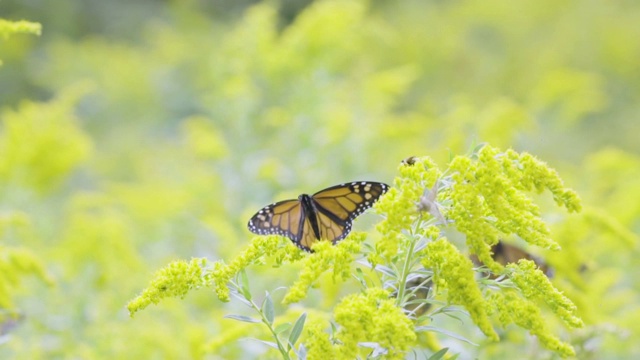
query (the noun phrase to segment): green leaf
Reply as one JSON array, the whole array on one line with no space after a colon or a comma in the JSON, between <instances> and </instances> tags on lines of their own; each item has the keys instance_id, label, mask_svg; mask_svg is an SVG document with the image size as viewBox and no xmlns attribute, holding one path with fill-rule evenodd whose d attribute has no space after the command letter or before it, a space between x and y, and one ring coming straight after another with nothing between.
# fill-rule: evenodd
<instances>
[{"instance_id":1,"label":"green leaf","mask_svg":"<svg viewBox=\"0 0 640 360\"><path fill-rule=\"evenodd\" d=\"M307 354L307 350L304 344L300 344L300 345L296 354L298 356L299 360L306 360Z\"/></svg>"},{"instance_id":2,"label":"green leaf","mask_svg":"<svg viewBox=\"0 0 640 360\"><path fill-rule=\"evenodd\" d=\"M380 272L392 278L397 278L397 273L392 269L388 267L381 265L378 264L375 268L375 270Z\"/></svg>"},{"instance_id":3,"label":"green leaf","mask_svg":"<svg viewBox=\"0 0 640 360\"><path fill-rule=\"evenodd\" d=\"M428 360L438 360L442 359L447 352L448 350L448 348L443 348L428 358Z\"/></svg>"},{"instance_id":4,"label":"green leaf","mask_svg":"<svg viewBox=\"0 0 640 360\"><path fill-rule=\"evenodd\" d=\"M240 284L242 293L248 301L252 299L249 287L249 283L247 275L245 270L243 269L239 272L240 278Z\"/></svg>"},{"instance_id":5,"label":"green leaf","mask_svg":"<svg viewBox=\"0 0 640 360\"><path fill-rule=\"evenodd\" d=\"M437 327L431 326L419 326L415 328L416 333L417 332L427 331L431 331L443 334L448 336L468 343L475 346L479 346L476 344L460 335L447 331Z\"/></svg>"},{"instance_id":6,"label":"green leaf","mask_svg":"<svg viewBox=\"0 0 640 360\"><path fill-rule=\"evenodd\" d=\"M363 289L366 289L367 288L367 284L365 279L365 275L361 268L356 268L356 274L353 274L353 276L361 285Z\"/></svg>"},{"instance_id":7,"label":"green leaf","mask_svg":"<svg viewBox=\"0 0 640 360\"><path fill-rule=\"evenodd\" d=\"M295 347L295 343L296 343L303 330L306 319L306 313L304 313L300 315L300 316L296 321L290 334L288 340L289 344L288 349L291 349L291 347Z\"/></svg>"},{"instance_id":8,"label":"green leaf","mask_svg":"<svg viewBox=\"0 0 640 360\"><path fill-rule=\"evenodd\" d=\"M332 321L330 321L331 329L331 336L334 337L337 333L337 328L336 324Z\"/></svg>"},{"instance_id":9,"label":"green leaf","mask_svg":"<svg viewBox=\"0 0 640 360\"><path fill-rule=\"evenodd\" d=\"M249 307L252 307L251 302L244 298L244 295L242 295L234 288L230 288L230 295L234 298L243 303Z\"/></svg>"},{"instance_id":10,"label":"green leaf","mask_svg":"<svg viewBox=\"0 0 640 360\"><path fill-rule=\"evenodd\" d=\"M282 333L282 332L286 331L291 328L291 323L284 323L277 325L274 330L275 333L278 334Z\"/></svg>"},{"instance_id":11,"label":"green leaf","mask_svg":"<svg viewBox=\"0 0 640 360\"><path fill-rule=\"evenodd\" d=\"M364 244L363 242L363 248L366 250L364 251L365 253L369 252L373 252L375 251L374 247L370 244L365 242Z\"/></svg>"},{"instance_id":12,"label":"green leaf","mask_svg":"<svg viewBox=\"0 0 640 360\"><path fill-rule=\"evenodd\" d=\"M379 343L375 342L359 342L358 345L364 347L369 348L373 350L371 354L368 356L374 358L388 353L388 350L380 345Z\"/></svg>"},{"instance_id":13,"label":"green leaf","mask_svg":"<svg viewBox=\"0 0 640 360\"><path fill-rule=\"evenodd\" d=\"M225 315L224 318L227 318L236 320L244 322L255 323L260 323L261 321L257 319L252 318L247 316L241 315L229 314L231 315Z\"/></svg>"},{"instance_id":14,"label":"green leaf","mask_svg":"<svg viewBox=\"0 0 640 360\"><path fill-rule=\"evenodd\" d=\"M269 292L266 292L266 296L262 304L262 310L263 314L269 325L272 325L275 317L275 312L273 303L270 295Z\"/></svg>"},{"instance_id":15,"label":"green leaf","mask_svg":"<svg viewBox=\"0 0 640 360\"><path fill-rule=\"evenodd\" d=\"M247 340L256 341L262 343L271 347L277 350L279 350L278 346L276 343L263 340L252 338L245 338L242 340Z\"/></svg>"}]
</instances>

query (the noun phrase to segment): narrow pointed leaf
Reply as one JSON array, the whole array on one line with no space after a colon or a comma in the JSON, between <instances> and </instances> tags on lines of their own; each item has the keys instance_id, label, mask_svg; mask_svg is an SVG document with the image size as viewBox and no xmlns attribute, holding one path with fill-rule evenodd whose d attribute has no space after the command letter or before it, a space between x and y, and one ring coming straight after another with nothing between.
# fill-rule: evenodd
<instances>
[{"instance_id":1,"label":"narrow pointed leaf","mask_svg":"<svg viewBox=\"0 0 640 360\"><path fill-rule=\"evenodd\" d=\"M356 274L353 274L353 277L361 284L364 289L366 289L366 284L365 275L361 268L356 268Z\"/></svg>"},{"instance_id":2,"label":"narrow pointed leaf","mask_svg":"<svg viewBox=\"0 0 640 360\"><path fill-rule=\"evenodd\" d=\"M456 339L462 341L463 341L475 346L479 346L478 345L467 339L459 335L434 326L419 326L415 328L416 333L417 332L426 331L431 331L440 333Z\"/></svg>"},{"instance_id":3,"label":"narrow pointed leaf","mask_svg":"<svg viewBox=\"0 0 640 360\"><path fill-rule=\"evenodd\" d=\"M384 274L393 278L397 278L397 276L396 272L392 269L388 267L381 265L377 265L374 269Z\"/></svg>"},{"instance_id":4,"label":"narrow pointed leaf","mask_svg":"<svg viewBox=\"0 0 640 360\"><path fill-rule=\"evenodd\" d=\"M241 302L249 307L251 307L251 303L241 294L236 290L232 288L230 288L230 295L237 300Z\"/></svg>"},{"instance_id":5,"label":"narrow pointed leaf","mask_svg":"<svg viewBox=\"0 0 640 360\"><path fill-rule=\"evenodd\" d=\"M257 319L252 318L247 316L241 315L231 314L229 315L225 315L224 318L227 318L236 320L244 322L255 323L260 323L261 321Z\"/></svg>"},{"instance_id":6,"label":"narrow pointed leaf","mask_svg":"<svg viewBox=\"0 0 640 360\"><path fill-rule=\"evenodd\" d=\"M293 346L294 348L297 341L303 330L306 319L306 313L304 313L300 315L300 316L296 321L293 327L288 340L289 344L289 349Z\"/></svg>"},{"instance_id":7,"label":"narrow pointed leaf","mask_svg":"<svg viewBox=\"0 0 640 360\"><path fill-rule=\"evenodd\" d=\"M240 284L242 293L248 301L252 299L249 287L249 283L247 275L245 270L244 269L240 271Z\"/></svg>"},{"instance_id":8,"label":"narrow pointed leaf","mask_svg":"<svg viewBox=\"0 0 640 360\"><path fill-rule=\"evenodd\" d=\"M298 347L297 355L299 359L300 360L306 360L307 352L307 350L304 344L300 344L299 349Z\"/></svg>"},{"instance_id":9,"label":"narrow pointed leaf","mask_svg":"<svg viewBox=\"0 0 640 360\"><path fill-rule=\"evenodd\" d=\"M443 348L428 358L428 360L438 360L442 359L449 349L447 348Z\"/></svg>"},{"instance_id":10,"label":"narrow pointed leaf","mask_svg":"<svg viewBox=\"0 0 640 360\"><path fill-rule=\"evenodd\" d=\"M331 336L334 337L337 333L337 328L334 322L332 321L330 321L331 329Z\"/></svg>"},{"instance_id":11,"label":"narrow pointed leaf","mask_svg":"<svg viewBox=\"0 0 640 360\"><path fill-rule=\"evenodd\" d=\"M279 334L290 329L291 327L291 323L284 323L277 325L274 329L274 331L277 333L275 334Z\"/></svg>"},{"instance_id":12,"label":"narrow pointed leaf","mask_svg":"<svg viewBox=\"0 0 640 360\"><path fill-rule=\"evenodd\" d=\"M269 324L270 325L272 325L275 317L275 312L273 303L270 294L266 291L266 296L263 302L262 306L262 310L265 318Z\"/></svg>"},{"instance_id":13,"label":"narrow pointed leaf","mask_svg":"<svg viewBox=\"0 0 640 360\"><path fill-rule=\"evenodd\" d=\"M278 346L276 343L258 339L254 338L245 338L241 340L247 340L259 342L269 346L277 350L279 350Z\"/></svg>"},{"instance_id":14,"label":"narrow pointed leaf","mask_svg":"<svg viewBox=\"0 0 640 360\"><path fill-rule=\"evenodd\" d=\"M369 348L373 350L372 352L369 356L374 358L381 355L385 354L388 352L386 348L382 347L379 343L375 342L361 342L357 344L360 346Z\"/></svg>"}]
</instances>

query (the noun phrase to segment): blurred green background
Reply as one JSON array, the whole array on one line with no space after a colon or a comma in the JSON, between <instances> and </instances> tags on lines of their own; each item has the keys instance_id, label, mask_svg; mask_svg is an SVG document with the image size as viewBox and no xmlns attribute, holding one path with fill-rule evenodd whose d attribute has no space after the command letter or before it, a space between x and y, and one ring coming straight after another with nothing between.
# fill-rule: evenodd
<instances>
[{"instance_id":1,"label":"blurred green background","mask_svg":"<svg viewBox=\"0 0 640 360\"><path fill-rule=\"evenodd\" d=\"M451 154L463 154L477 142L529 152L548 162L584 198L585 213L568 218L549 205L543 209L564 252L544 255L557 270L556 284L579 305L588 328L564 336L576 346L579 358L606 359L640 357L640 259L637 245L640 222L640 3L636 1L525 0L346 1L108 1L3 0L0 4L0 18L41 22L43 36L17 35L0 40L0 255L0 358L32 359L163 358L251 358L264 354L264 348L254 343L217 341L237 325L221 316L230 312L247 312L236 304L220 304L209 289L192 293L184 300L169 300L130 319L123 306L145 286L155 270L176 259L206 257L212 260L232 258L251 239L245 222L261 205L350 180L392 181L398 162L409 155L430 156L444 167ZM447 342L469 356L548 358L553 355L530 345L521 331L499 344L476 347ZM267 289L290 284L298 273L275 269L251 275ZM320 300L305 305L330 310L337 292L318 292ZM250 331L237 327L239 337Z\"/></svg>"}]
</instances>

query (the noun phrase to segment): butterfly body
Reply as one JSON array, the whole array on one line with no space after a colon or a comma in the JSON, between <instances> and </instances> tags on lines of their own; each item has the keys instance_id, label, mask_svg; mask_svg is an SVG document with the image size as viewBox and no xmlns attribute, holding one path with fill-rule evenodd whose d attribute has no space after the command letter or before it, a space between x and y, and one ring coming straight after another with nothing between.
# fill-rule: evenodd
<instances>
[{"instance_id":1,"label":"butterfly body","mask_svg":"<svg viewBox=\"0 0 640 360\"><path fill-rule=\"evenodd\" d=\"M345 237L351 231L352 221L364 211L373 205L390 187L384 183L361 181L337 185L320 191L312 195L302 194L296 199L281 201L267 206L258 211L248 222L248 227L251 232L264 235L269 234L277 234L289 237L300 248L307 251L311 251L311 245L317 241L324 240L330 241L334 244Z\"/></svg>"},{"instance_id":2,"label":"butterfly body","mask_svg":"<svg viewBox=\"0 0 640 360\"><path fill-rule=\"evenodd\" d=\"M316 238L319 239L321 238L320 230L317 215L318 211L311 196L305 194L301 194L298 199L300 202L304 213L307 214L307 217L310 223L311 228Z\"/></svg>"}]
</instances>

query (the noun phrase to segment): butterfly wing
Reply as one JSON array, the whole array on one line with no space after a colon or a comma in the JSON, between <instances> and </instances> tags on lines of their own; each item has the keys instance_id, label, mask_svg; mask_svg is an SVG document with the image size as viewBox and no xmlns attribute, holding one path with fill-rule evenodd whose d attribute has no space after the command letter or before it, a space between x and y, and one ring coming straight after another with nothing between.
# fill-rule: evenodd
<instances>
[{"instance_id":1,"label":"butterfly wing","mask_svg":"<svg viewBox=\"0 0 640 360\"><path fill-rule=\"evenodd\" d=\"M351 230L352 221L363 212L370 207L388 190L389 186L383 183L373 182L353 182L351 183L337 185L320 191L313 195L312 199L317 210L317 217L321 238L331 241L334 243L346 237Z\"/></svg>"},{"instance_id":2,"label":"butterfly wing","mask_svg":"<svg viewBox=\"0 0 640 360\"><path fill-rule=\"evenodd\" d=\"M308 252L312 252L311 247L318 240L315 235L313 230L309 219L305 217L304 221L302 224L301 230L299 236L296 240L292 239L297 246L302 249Z\"/></svg>"},{"instance_id":3,"label":"butterfly wing","mask_svg":"<svg viewBox=\"0 0 640 360\"><path fill-rule=\"evenodd\" d=\"M285 200L267 206L257 212L248 222L248 229L253 233L262 235L273 234L277 234L288 237L296 242L299 241L301 229L303 228L303 223L305 216L303 208L298 200Z\"/></svg>"},{"instance_id":4,"label":"butterfly wing","mask_svg":"<svg viewBox=\"0 0 640 360\"><path fill-rule=\"evenodd\" d=\"M265 207L256 213L248 222L248 229L252 232L260 235L275 234L285 236L292 240L297 246L306 251L311 251L311 245L317 240L312 229L310 222L299 200L285 200Z\"/></svg>"}]
</instances>

